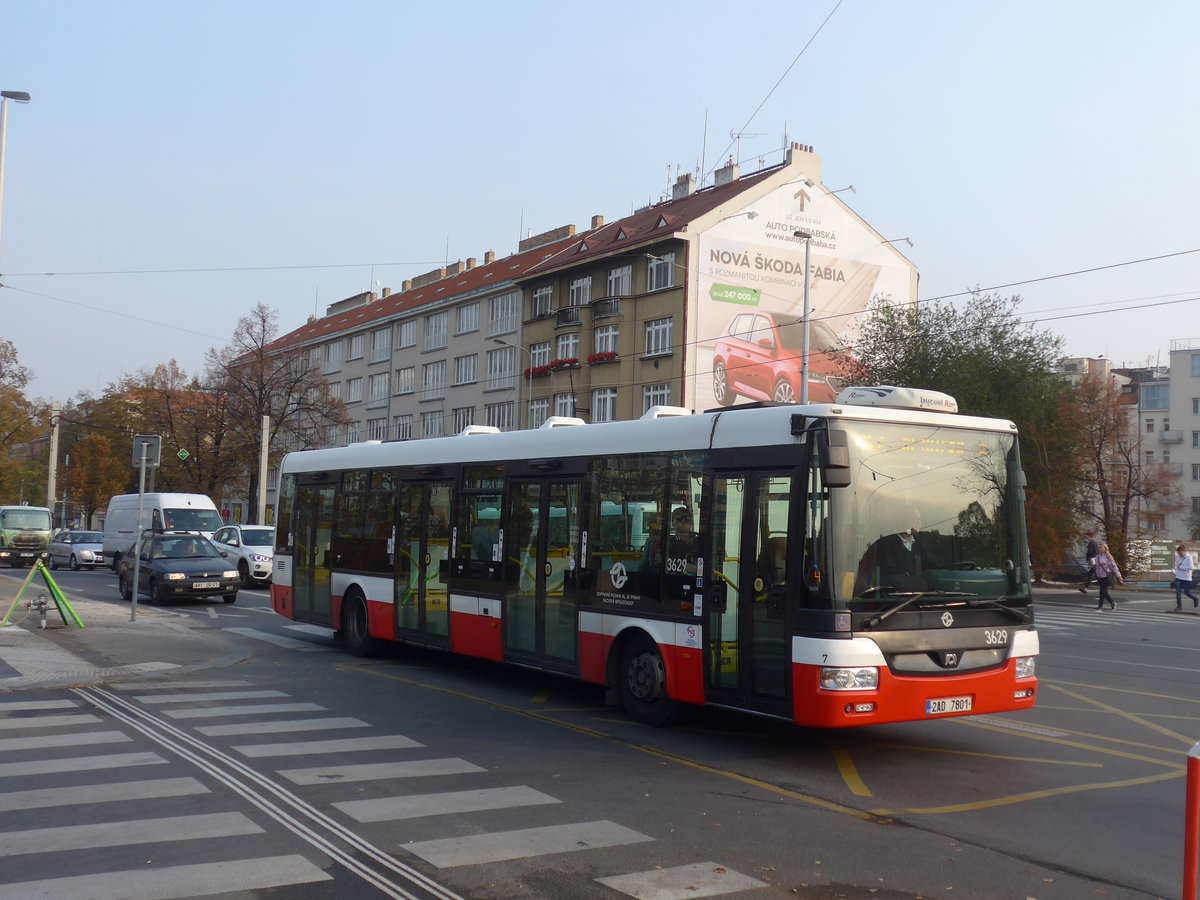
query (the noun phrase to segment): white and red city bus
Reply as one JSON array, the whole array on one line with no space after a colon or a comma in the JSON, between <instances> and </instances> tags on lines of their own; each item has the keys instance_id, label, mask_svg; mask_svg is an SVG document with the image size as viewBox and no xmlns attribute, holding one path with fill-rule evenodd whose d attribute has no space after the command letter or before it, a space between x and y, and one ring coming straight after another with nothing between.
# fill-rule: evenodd
<instances>
[{"instance_id":1,"label":"white and red city bus","mask_svg":"<svg viewBox=\"0 0 1200 900\"><path fill-rule=\"evenodd\" d=\"M1009 421L962 416L948 395L903 388L848 388L830 405L755 404L697 413L657 406L639 420L597 424L557 416L538 429L505 433L476 425L453 437L362 444L290 453L282 463L272 603L283 616L339 630L350 652L369 656L396 641L543 669L603 685L641 723L665 724L682 703L719 705L787 718L805 726L840 727L1026 709L1035 703L1038 642L1033 616L1016 428Z\"/></svg>"}]
</instances>

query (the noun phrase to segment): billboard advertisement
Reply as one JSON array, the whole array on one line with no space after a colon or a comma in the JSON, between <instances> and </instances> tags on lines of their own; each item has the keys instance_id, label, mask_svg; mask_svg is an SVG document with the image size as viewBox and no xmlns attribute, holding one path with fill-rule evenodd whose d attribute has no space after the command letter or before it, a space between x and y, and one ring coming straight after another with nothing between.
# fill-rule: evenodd
<instances>
[{"instance_id":1,"label":"billboard advertisement","mask_svg":"<svg viewBox=\"0 0 1200 900\"><path fill-rule=\"evenodd\" d=\"M795 235L798 230L812 235L809 251L809 399L813 402L831 401L841 387L841 380L863 312L875 301L907 302L915 299L915 266L822 187L798 183L786 184L705 230L698 238L698 294L695 306L695 409L705 409L756 400L800 401L806 240Z\"/></svg>"}]
</instances>

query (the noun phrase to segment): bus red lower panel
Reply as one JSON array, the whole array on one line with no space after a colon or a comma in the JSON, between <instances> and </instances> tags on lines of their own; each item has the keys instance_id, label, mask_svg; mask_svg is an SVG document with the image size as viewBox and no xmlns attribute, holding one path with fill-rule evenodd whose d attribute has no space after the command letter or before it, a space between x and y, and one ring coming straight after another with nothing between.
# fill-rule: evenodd
<instances>
[{"instance_id":1,"label":"bus red lower panel","mask_svg":"<svg viewBox=\"0 0 1200 900\"><path fill-rule=\"evenodd\" d=\"M703 655L700 649L676 646L661 648L665 654L664 661L667 671L668 692L672 698L684 702L701 704L705 702Z\"/></svg>"},{"instance_id":2,"label":"bus red lower panel","mask_svg":"<svg viewBox=\"0 0 1200 900\"><path fill-rule=\"evenodd\" d=\"M451 647L454 652L497 661L503 661L503 653L500 620L497 618L451 611L450 616Z\"/></svg>"},{"instance_id":3,"label":"bus red lower panel","mask_svg":"<svg viewBox=\"0 0 1200 900\"><path fill-rule=\"evenodd\" d=\"M607 680L606 675L606 663L609 651L613 641L613 636L604 634L580 630L578 635L580 676L583 681L599 684L605 684Z\"/></svg>"},{"instance_id":4,"label":"bus red lower panel","mask_svg":"<svg viewBox=\"0 0 1200 900\"><path fill-rule=\"evenodd\" d=\"M1015 711L1031 708L1035 701L1037 678L1015 678L1015 661L1010 660L1003 669L941 677L917 677L897 676L885 669L880 670L880 686L878 690L829 691L819 688L819 666L793 664L793 684L795 703L795 719L798 724L815 727L847 727ZM930 701L940 701L933 706L940 711L930 711Z\"/></svg>"}]
</instances>

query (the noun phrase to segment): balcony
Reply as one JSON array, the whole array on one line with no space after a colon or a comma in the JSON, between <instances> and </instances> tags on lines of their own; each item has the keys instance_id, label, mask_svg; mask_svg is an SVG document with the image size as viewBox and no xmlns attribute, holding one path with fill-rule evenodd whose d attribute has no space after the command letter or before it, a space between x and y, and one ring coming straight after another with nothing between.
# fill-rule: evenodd
<instances>
[{"instance_id":1,"label":"balcony","mask_svg":"<svg viewBox=\"0 0 1200 900\"><path fill-rule=\"evenodd\" d=\"M593 319L598 319L604 317L618 316L621 314L619 298L609 298L595 301L592 305Z\"/></svg>"},{"instance_id":2,"label":"balcony","mask_svg":"<svg viewBox=\"0 0 1200 900\"><path fill-rule=\"evenodd\" d=\"M1184 473L1184 463L1180 462L1167 462L1162 465L1164 465L1168 474L1172 476L1182 476Z\"/></svg>"},{"instance_id":3,"label":"balcony","mask_svg":"<svg viewBox=\"0 0 1200 900\"><path fill-rule=\"evenodd\" d=\"M556 326L567 326L580 324L582 320L582 307L574 306L572 307L564 307L557 310L556 319Z\"/></svg>"},{"instance_id":4,"label":"balcony","mask_svg":"<svg viewBox=\"0 0 1200 900\"><path fill-rule=\"evenodd\" d=\"M1160 432L1159 436L1160 443L1168 444L1175 443L1181 443L1183 440L1183 434L1182 430L1165 430Z\"/></svg>"}]
</instances>

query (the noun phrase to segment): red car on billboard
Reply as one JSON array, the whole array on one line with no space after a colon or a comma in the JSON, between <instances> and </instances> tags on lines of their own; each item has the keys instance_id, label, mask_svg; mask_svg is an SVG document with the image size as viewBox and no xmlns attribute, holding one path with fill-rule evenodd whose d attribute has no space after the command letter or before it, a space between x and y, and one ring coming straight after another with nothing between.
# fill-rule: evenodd
<instances>
[{"instance_id":1,"label":"red car on billboard","mask_svg":"<svg viewBox=\"0 0 1200 900\"><path fill-rule=\"evenodd\" d=\"M731 405L738 394L751 399L794 403L800 401L803 328L800 318L780 323L771 312L749 311L734 315L714 347L713 387L716 403L721 406ZM846 353L842 344L827 324L811 320L809 327L809 402L833 402L846 363Z\"/></svg>"}]
</instances>

